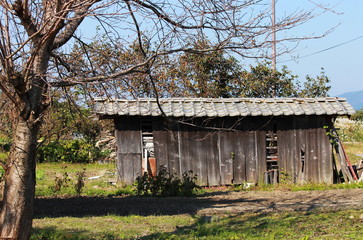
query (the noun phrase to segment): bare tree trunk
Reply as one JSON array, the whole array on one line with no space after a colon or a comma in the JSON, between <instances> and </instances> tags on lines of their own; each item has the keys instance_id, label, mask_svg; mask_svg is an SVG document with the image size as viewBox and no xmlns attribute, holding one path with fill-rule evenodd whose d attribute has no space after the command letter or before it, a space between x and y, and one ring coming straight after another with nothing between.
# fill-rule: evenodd
<instances>
[{"instance_id":1,"label":"bare tree trunk","mask_svg":"<svg viewBox=\"0 0 363 240\"><path fill-rule=\"evenodd\" d=\"M14 141L11 149L5 174L5 183L4 194L0 216L0 223L2 223L0 231L0 239L14 239L18 240L29 239L31 231L33 211L33 207L35 192L35 168L36 138L39 127L39 124L28 121L21 117L20 116L15 130L14 128Z\"/></svg>"}]
</instances>

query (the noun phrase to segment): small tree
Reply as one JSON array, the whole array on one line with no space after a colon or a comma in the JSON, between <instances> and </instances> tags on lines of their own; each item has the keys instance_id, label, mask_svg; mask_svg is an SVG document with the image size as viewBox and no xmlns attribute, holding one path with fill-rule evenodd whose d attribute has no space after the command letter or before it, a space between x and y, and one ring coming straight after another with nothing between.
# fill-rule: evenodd
<instances>
[{"instance_id":1,"label":"small tree","mask_svg":"<svg viewBox=\"0 0 363 240\"><path fill-rule=\"evenodd\" d=\"M178 69L176 75L176 77L182 81L182 86L185 91L185 95L196 97L220 97L225 98L232 97L233 95L234 84L239 81L240 76L242 69L238 62L234 57L226 56L226 50L217 50L219 51L197 53L188 52L180 56L177 63ZM195 49L205 49L210 48L209 42L205 40L201 40L194 43L193 45Z\"/></svg>"},{"instance_id":2,"label":"small tree","mask_svg":"<svg viewBox=\"0 0 363 240\"><path fill-rule=\"evenodd\" d=\"M299 87L296 79L297 77L296 75L292 75L285 65L282 67L281 71L275 70L271 67L271 62L264 62L262 63L258 63L257 66L250 66L250 71L244 71L242 75L241 80L238 91L238 95L242 97L296 97L298 93L298 89Z\"/></svg>"},{"instance_id":3,"label":"small tree","mask_svg":"<svg viewBox=\"0 0 363 240\"><path fill-rule=\"evenodd\" d=\"M325 74L323 67L320 75L316 76L316 78L313 78L308 75L306 76L306 80L304 83L304 88L299 92L299 96L304 97L327 97L328 95L328 91L330 90L331 86L327 84L331 83L329 79Z\"/></svg>"},{"instance_id":4,"label":"small tree","mask_svg":"<svg viewBox=\"0 0 363 240\"><path fill-rule=\"evenodd\" d=\"M355 114L353 116L352 114L352 118L351 116L352 120L358 121L362 121L363 123L363 109L359 109L361 110L357 110Z\"/></svg>"}]
</instances>

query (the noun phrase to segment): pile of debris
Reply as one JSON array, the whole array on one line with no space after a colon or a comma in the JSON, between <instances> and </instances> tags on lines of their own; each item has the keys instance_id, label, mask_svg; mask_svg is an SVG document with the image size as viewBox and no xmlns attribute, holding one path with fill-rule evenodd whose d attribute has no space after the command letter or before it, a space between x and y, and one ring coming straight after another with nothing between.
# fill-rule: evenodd
<instances>
[{"instance_id":1,"label":"pile of debris","mask_svg":"<svg viewBox=\"0 0 363 240\"><path fill-rule=\"evenodd\" d=\"M108 132L103 132L100 134L100 138L99 141L96 142L96 147L98 147L104 152L108 153L107 156L99 163L107 163L114 162L116 159L116 140L113 132L111 131L106 131Z\"/></svg>"}]
</instances>

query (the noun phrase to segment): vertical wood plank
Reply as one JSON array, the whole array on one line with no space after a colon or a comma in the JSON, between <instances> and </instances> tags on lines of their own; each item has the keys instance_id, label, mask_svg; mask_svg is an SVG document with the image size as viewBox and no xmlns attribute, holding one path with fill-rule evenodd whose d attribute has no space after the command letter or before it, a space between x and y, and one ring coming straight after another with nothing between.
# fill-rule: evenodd
<instances>
[{"instance_id":1,"label":"vertical wood plank","mask_svg":"<svg viewBox=\"0 0 363 240\"><path fill-rule=\"evenodd\" d=\"M168 145L167 151L168 157L168 161L169 167L168 167L171 174L175 174L179 175L180 173L180 165L179 160L180 162L179 155L179 148L178 135L178 131L168 131L168 139L167 137Z\"/></svg>"},{"instance_id":2,"label":"vertical wood plank","mask_svg":"<svg viewBox=\"0 0 363 240\"><path fill-rule=\"evenodd\" d=\"M223 180L222 173L222 161L221 144L221 131L219 131L218 134L217 146L218 150L218 163L219 171L220 185L226 185L223 182L224 178Z\"/></svg>"},{"instance_id":3,"label":"vertical wood plank","mask_svg":"<svg viewBox=\"0 0 363 240\"><path fill-rule=\"evenodd\" d=\"M239 132L234 139L236 141L233 143L237 144L233 147L235 147L233 151L234 155L233 164L233 183L236 184L241 184L247 181L247 172L246 165L247 167L246 158L246 146L248 142L248 136L249 136L247 132Z\"/></svg>"},{"instance_id":4,"label":"vertical wood plank","mask_svg":"<svg viewBox=\"0 0 363 240\"><path fill-rule=\"evenodd\" d=\"M291 181L291 183L295 183L296 181L296 160L296 156L299 154L297 150L296 141L296 137L297 137L295 129L291 129L293 130L289 130L290 136L290 149L291 147L290 154L289 158L290 156L288 167L288 173L290 177L289 181Z\"/></svg>"},{"instance_id":5,"label":"vertical wood plank","mask_svg":"<svg viewBox=\"0 0 363 240\"><path fill-rule=\"evenodd\" d=\"M133 162L132 164L133 158L132 153L120 153L119 156L120 162L122 163L123 169L123 174L121 177L121 181L126 184L130 184L134 180L133 177L133 173L134 171L133 166Z\"/></svg>"},{"instance_id":6,"label":"vertical wood plank","mask_svg":"<svg viewBox=\"0 0 363 240\"><path fill-rule=\"evenodd\" d=\"M190 166L189 151L189 146L187 138L188 136L188 132L184 131L180 131L179 147L181 156L180 167L181 168L180 171L183 172L187 171L187 169L191 170Z\"/></svg>"},{"instance_id":7,"label":"vertical wood plank","mask_svg":"<svg viewBox=\"0 0 363 240\"><path fill-rule=\"evenodd\" d=\"M116 142L118 147L118 151L121 153L141 153L142 149L141 136L141 131L137 131L127 130L125 131L116 131Z\"/></svg>"},{"instance_id":8,"label":"vertical wood plank","mask_svg":"<svg viewBox=\"0 0 363 240\"><path fill-rule=\"evenodd\" d=\"M320 157L320 143L318 137L318 129L314 129L313 131L313 135L315 143L314 148L314 153L315 153L313 158L314 162L313 172L314 172L313 182L314 182L318 183L320 178L320 163L319 165Z\"/></svg>"},{"instance_id":9,"label":"vertical wood plank","mask_svg":"<svg viewBox=\"0 0 363 240\"><path fill-rule=\"evenodd\" d=\"M236 148L236 145L238 145L238 136L236 133L232 132L220 132L219 136L220 136L219 140L220 158L221 180L221 184L224 185L232 184L233 182L233 162L235 159L238 152Z\"/></svg>"},{"instance_id":10,"label":"vertical wood plank","mask_svg":"<svg viewBox=\"0 0 363 240\"><path fill-rule=\"evenodd\" d=\"M307 181L317 183L319 178L318 173L318 158L317 153L318 155L317 148L317 144L316 133L315 129L308 129L307 132L307 142L306 147L307 145L306 168L306 173Z\"/></svg>"},{"instance_id":11,"label":"vertical wood plank","mask_svg":"<svg viewBox=\"0 0 363 240\"><path fill-rule=\"evenodd\" d=\"M198 175L198 179L200 183L200 185L207 186L208 186L208 162L207 160L209 151L206 148L207 145L203 144L207 142L207 140L203 138L206 137L201 132L197 131L193 132L192 131L192 136L189 141L191 153L192 169L196 169L195 170Z\"/></svg>"},{"instance_id":12,"label":"vertical wood plank","mask_svg":"<svg viewBox=\"0 0 363 240\"><path fill-rule=\"evenodd\" d=\"M180 172L179 155L178 130L174 129L170 129L165 126L161 119L157 119L153 121L153 128L154 150L158 168L161 166L166 166L170 174L176 174L180 178L182 177Z\"/></svg>"},{"instance_id":13,"label":"vertical wood plank","mask_svg":"<svg viewBox=\"0 0 363 240\"><path fill-rule=\"evenodd\" d=\"M116 154L116 166L118 177L118 181L123 182L125 182L124 165L123 162L122 153L121 153L117 151Z\"/></svg>"},{"instance_id":14,"label":"vertical wood plank","mask_svg":"<svg viewBox=\"0 0 363 240\"><path fill-rule=\"evenodd\" d=\"M217 186L221 184L221 177L219 161L219 154L217 146L218 146L218 132L212 132L211 134L207 133L206 138L205 148L207 153L205 157L206 159L208 170L207 168L208 180L208 185L211 186ZM204 135L206 134L205 132Z\"/></svg>"},{"instance_id":15,"label":"vertical wood plank","mask_svg":"<svg viewBox=\"0 0 363 240\"><path fill-rule=\"evenodd\" d=\"M220 184L219 159L218 148L217 149L218 141L218 137L217 133L213 133L205 131L183 131L179 134L181 135L180 146L182 152L183 160L181 163L182 169L183 172L191 170L198 176L197 184L207 186L207 185L214 186Z\"/></svg>"},{"instance_id":16,"label":"vertical wood plank","mask_svg":"<svg viewBox=\"0 0 363 240\"><path fill-rule=\"evenodd\" d=\"M292 131L292 147L293 149L291 157L291 163L292 181L293 183L297 183L297 179L299 162L301 162L301 156L300 158L301 153L299 144L298 140L299 134L298 136L298 132L295 127Z\"/></svg>"},{"instance_id":17,"label":"vertical wood plank","mask_svg":"<svg viewBox=\"0 0 363 240\"><path fill-rule=\"evenodd\" d=\"M119 161L118 165L120 166L119 171L121 167L121 171L119 172L121 181L126 184L133 184L137 176L141 174L141 163L140 158L141 160L141 154L139 153L122 153L118 154L118 161Z\"/></svg>"},{"instance_id":18,"label":"vertical wood plank","mask_svg":"<svg viewBox=\"0 0 363 240\"><path fill-rule=\"evenodd\" d=\"M249 182L256 183L258 179L257 175L256 166L256 160L255 143L256 145L255 138L255 132L253 131L249 131L248 134L248 138L246 142L246 146L245 150L246 154L246 174L247 182Z\"/></svg>"},{"instance_id":19,"label":"vertical wood plank","mask_svg":"<svg viewBox=\"0 0 363 240\"><path fill-rule=\"evenodd\" d=\"M180 162L181 170L182 173L192 170L193 174L197 174L197 180L196 182L198 185L205 186L207 185L207 173L204 174L202 170L203 159L200 159L198 153L201 149L197 141L194 140L199 138L195 132L185 130L180 132L180 144L181 154L182 158ZM206 167L203 169L207 169Z\"/></svg>"},{"instance_id":20,"label":"vertical wood plank","mask_svg":"<svg viewBox=\"0 0 363 240\"><path fill-rule=\"evenodd\" d=\"M286 167L287 157L288 159L288 153L289 149L288 142L286 139L286 131L278 130L277 133L277 138L278 156L278 162L279 172L281 176L281 172L285 171Z\"/></svg>"},{"instance_id":21,"label":"vertical wood plank","mask_svg":"<svg viewBox=\"0 0 363 240\"><path fill-rule=\"evenodd\" d=\"M297 184L301 184L304 183L305 179L305 164L306 150L304 138L304 131L300 129L298 129L297 131L296 129L297 140L296 144L297 150L296 149L297 153L295 160L295 166L296 182Z\"/></svg>"},{"instance_id":22,"label":"vertical wood plank","mask_svg":"<svg viewBox=\"0 0 363 240\"><path fill-rule=\"evenodd\" d=\"M266 152L266 132L264 131L257 131L256 134L256 140L257 154L258 174L258 184L262 184L264 183L265 173L266 169L267 171Z\"/></svg>"},{"instance_id":23,"label":"vertical wood plank","mask_svg":"<svg viewBox=\"0 0 363 240\"><path fill-rule=\"evenodd\" d=\"M179 166L179 172L177 173L181 178L183 171L182 166L182 162L185 161L184 158L184 154L182 150L182 135L180 129L177 134L178 144L178 150Z\"/></svg>"},{"instance_id":24,"label":"vertical wood plank","mask_svg":"<svg viewBox=\"0 0 363 240\"><path fill-rule=\"evenodd\" d=\"M118 128L115 132L116 141L117 149L117 166L119 177L121 181L127 184L132 184L136 178L138 174L141 174L141 169L142 153L141 155L142 147L142 143L140 127L140 122L139 118L126 118L121 122L116 124L117 128Z\"/></svg>"},{"instance_id":25,"label":"vertical wood plank","mask_svg":"<svg viewBox=\"0 0 363 240\"><path fill-rule=\"evenodd\" d=\"M320 177L319 181L324 183L331 184L332 184L334 180L333 177L333 169L332 154L332 150L330 142L325 130L326 129L319 129L318 133L320 145L320 157L319 161L320 167L319 165L320 173Z\"/></svg>"},{"instance_id":26,"label":"vertical wood plank","mask_svg":"<svg viewBox=\"0 0 363 240\"><path fill-rule=\"evenodd\" d=\"M306 119L300 118L296 122L296 128L298 129L297 134L297 147L298 155L299 159L297 159L296 168L297 178L296 182L302 184L307 182L308 180L308 156L309 154L307 148L307 138L308 140L307 133L307 129Z\"/></svg>"},{"instance_id":27,"label":"vertical wood plank","mask_svg":"<svg viewBox=\"0 0 363 240\"><path fill-rule=\"evenodd\" d=\"M304 181L307 182L311 182L312 180L311 176L312 176L311 170L312 168L312 163L311 158L312 160L311 154L312 156L311 149L312 151L310 144L311 146L311 134L309 130L307 129L304 130L305 134L305 152L306 150L305 157L305 168Z\"/></svg>"},{"instance_id":28,"label":"vertical wood plank","mask_svg":"<svg viewBox=\"0 0 363 240\"><path fill-rule=\"evenodd\" d=\"M295 168L295 164L297 152L296 139L296 134L295 130L285 130L283 131L278 131L277 135L278 137L278 148L279 160L280 180L283 181L291 182L295 182L296 175Z\"/></svg>"},{"instance_id":29,"label":"vertical wood plank","mask_svg":"<svg viewBox=\"0 0 363 240\"><path fill-rule=\"evenodd\" d=\"M158 170L160 166L166 166L169 170L168 161L168 149L167 136L165 131L158 130L153 132L154 150L155 157L157 162L157 168Z\"/></svg>"}]
</instances>

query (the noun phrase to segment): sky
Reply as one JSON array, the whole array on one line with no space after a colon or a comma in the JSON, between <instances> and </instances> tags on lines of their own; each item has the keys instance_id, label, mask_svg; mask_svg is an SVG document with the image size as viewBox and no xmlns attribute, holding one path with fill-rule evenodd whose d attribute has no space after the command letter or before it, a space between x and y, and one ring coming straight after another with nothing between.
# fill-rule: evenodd
<instances>
[{"instance_id":1,"label":"sky","mask_svg":"<svg viewBox=\"0 0 363 240\"><path fill-rule=\"evenodd\" d=\"M282 55L277 58L277 66L280 70L282 65L286 65L289 70L295 75L300 76L300 81L304 80L306 75L313 77L319 76L322 68L324 68L325 73L330 79L331 90L329 92L329 96L336 96L348 92L363 90L363 63L362 59L363 53L363 0L276 0L276 12L277 18L291 14L292 12L307 11L316 8L316 13L323 12L323 8L317 6L316 4L331 9L298 27L287 31L283 32L277 34L277 39L287 36L319 36L330 30L334 30L329 34L322 38L301 41L297 47L290 45L295 47L291 53ZM90 22L86 22L83 26L84 32L95 32L94 23ZM269 4L270 0L266 0L265 3Z\"/></svg>"},{"instance_id":2,"label":"sky","mask_svg":"<svg viewBox=\"0 0 363 240\"><path fill-rule=\"evenodd\" d=\"M278 67L285 64L292 73L304 78L307 74L313 77L320 74L322 66L331 81L331 89L328 95L333 96L348 92L363 90L363 63L362 59L363 53L363 13L363 0L314 0L314 2L319 3L333 7L333 12L329 11L319 16L300 27L294 30L289 31L290 34L301 35L301 33L319 35L332 28L335 30L322 39L306 40L302 41L291 55L298 58L294 62L290 55L283 55L277 58ZM277 17L289 11L299 9L310 9L315 6L308 0L277 0L276 7L276 11Z\"/></svg>"}]
</instances>

